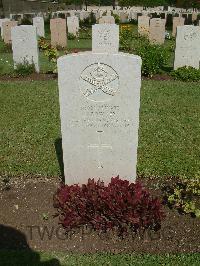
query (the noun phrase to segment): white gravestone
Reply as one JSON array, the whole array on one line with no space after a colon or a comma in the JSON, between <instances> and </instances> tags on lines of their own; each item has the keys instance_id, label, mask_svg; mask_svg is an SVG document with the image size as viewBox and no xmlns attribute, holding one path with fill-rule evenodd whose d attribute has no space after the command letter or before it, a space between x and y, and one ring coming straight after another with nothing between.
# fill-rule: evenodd
<instances>
[{"instance_id":1,"label":"white gravestone","mask_svg":"<svg viewBox=\"0 0 200 266\"><path fill-rule=\"evenodd\" d=\"M37 31L37 35L40 37L45 37L44 22L44 21L43 17L34 17L33 20L33 25L36 27Z\"/></svg>"},{"instance_id":2,"label":"white gravestone","mask_svg":"<svg viewBox=\"0 0 200 266\"><path fill-rule=\"evenodd\" d=\"M68 33L70 33L74 35L77 35L79 30L79 21L78 17L74 16L70 17L67 17L67 23Z\"/></svg>"},{"instance_id":3,"label":"white gravestone","mask_svg":"<svg viewBox=\"0 0 200 266\"><path fill-rule=\"evenodd\" d=\"M24 25L20 26L12 27L11 31L12 45L13 55L13 59L15 68L17 64L22 64L26 62L30 64L34 63L36 72L39 72L39 67L38 48L36 28L37 27L30 25Z\"/></svg>"},{"instance_id":4,"label":"white gravestone","mask_svg":"<svg viewBox=\"0 0 200 266\"><path fill-rule=\"evenodd\" d=\"M164 44L165 38L165 20L160 18L154 18L150 20L149 37L149 39L150 43L155 44Z\"/></svg>"},{"instance_id":5,"label":"white gravestone","mask_svg":"<svg viewBox=\"0 0 200 266\"><path fill-rule=\"evenodd\" d=\"M64 167L66 184L82 183L87 183L88 178L102 179L107 184L112 177L119 175L120 177L134 182L136 178L137 148L138 144L139 111L140 103L141 71L141 58L137 56L121 53L115 54L86 52L86 53L69 55L58 58L58 71L59 93L61 124Z\"/></svg>"},{"instance_id":6,"label":"white gravestone","mask_svg":"<svg viewBox=\"0 0 200 266\"><path fill-rule=\"evenodd\" d=\"M84 20L89 17L90 13L91 12L85 11L81 11L80 14L80 19L81 21Z\"/></svg>"},{"instance_id":7,"label":"white gravestone","mask_svg":"<svg viewBox=\"0 0 200 266\"><path fill-rule=\"evenodd\" d=\"M146 16L139 16L138 19L138 34L141 36L148 36L149 34L150 21L150 17Z\"/></svg>"},{"instance_id":8,"label":"white gravestone","mask_svg":"<svg viewBox=\"0 0 200 266\"><path fill-rule=\"evenodd\" d=\"M1 37L3 40L3 23L6 22L10 21L10 19L6 18L2 18L4 19L0 19L0 25Z\"/></svg>"},{"instance_id":9,"label":"white gravestone","mask_svg":"<svg viewBox=\"0 0 200 266\"><path fill-rule=\"evenodd\" d=\"M119 26L115 24L97 24L92 26L92 50L93 52L104 53L108 52L109 53L118 53L119 49Z\"/></svg>"},{"instance_id":10,"label":"white gravestone","mask_svg":"<svg viewBox=\"0 0 200 266\"><path fill-rule=\"evenodd\" d=\"M115 24L115 18L112 16L102 16L99 20L99 24L105 24L103 23L108 24Z\"/></svg>"},{"instance_id":11,"label":"white gravestone","mask_svg":"<svg viewBox=\"0 0 200 266\"><path fill-rule=\"evenodd\" d=\"M199 69L200 65L200 27L198 26L186 25L184 26L178 26L177 28L176 45L175 54L174 69L185 66L191 66L195 68Z\"/></svg>"}]
</instances>

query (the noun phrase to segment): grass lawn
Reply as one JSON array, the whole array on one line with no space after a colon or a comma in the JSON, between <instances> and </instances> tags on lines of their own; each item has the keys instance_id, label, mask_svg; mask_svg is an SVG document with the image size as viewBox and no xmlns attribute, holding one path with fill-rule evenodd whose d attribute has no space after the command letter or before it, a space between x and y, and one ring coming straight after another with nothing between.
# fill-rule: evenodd
<instances>
[{"instance_id":1,"label":"grass lawn","mask_svg":"<svg viewBox=\"0 0 200 266\"><path fill-rule=\"evenodd\" d=\"M137 169L138 175L151 176L181 176L192 177L200 175L200 137L199 133L200 121L199 117L200 109L200 84L169 81L143 81L141 93L141 101L138 158L138 164ZM61 137L60 128L58 93L57 81L48 81L44 82L38 81L28 82L0 82L1 117L0 121L1 133L1 155L0 176L18 176L22 175L43 176L56 176L61 175L57 155L59 149L58 144ZM76 254L53 253L26 251L8 251L0 250L0 266L47 265L169 265L199 265L200 254L158 255L120 254L122 255L105 254L84 255ZM13 63L11 51L5 49L4 43L0 40L0 74L13 74ZM68 49L78 48L91 49L91 39L68 40ZM41 72L46 72L54 69L54 64L50 63L44 54L40 53ZM171 53L168 67L172 67L174 40L164 43ZM137 28L132 25L134 33ZM51 37L47 31L47 38Z\"/></svg>"},{"instance_id":2,"label":"grass lawn","mask_svg":"<svg viewBox=\"0 0 200 266\"><path fill-rule=\"evenodd\" d=\"M200 137L199 133L200 121L199 117L200 109L200 84L196 83L187 83L171 81L143 81L141 96L140 123L139 138L138 161L138 167L137 171L139 175L150 176L183 176L192 177L200 175ZM61 137L60 128L58 94L57 81L39 82L41 81L27 82L1 82L0 86L1 108L1 119L0 124L1 130L1 174L13 176L20 175L33 175L56 176L60 175L60 171L55 149L59 139Z\"/></svg>"},{"instance_id":3,"label":"grass lawn","mask_svg":"<svg viewBox=\"0 0 200 266\"><path fill-rule=\"evenodd\" d=\"M169 255L170 254L162 255L153 255L145 254L147 255L125 254L118 254L118 255L98 253L93 255L63 254L65 253L51 253L39 252L41 253L23 251L25 252L13 251L0 251L0 266L32 266L47 265L51 266L62 265L69 265L73 266L80 265L89 265L93 266L102 265L122 265L120 266L136 265L155 266L159 265L174 266L189 266L187 265L195 266L199 266L200 254L191 254Z\"/></svg>"}]
</instances>

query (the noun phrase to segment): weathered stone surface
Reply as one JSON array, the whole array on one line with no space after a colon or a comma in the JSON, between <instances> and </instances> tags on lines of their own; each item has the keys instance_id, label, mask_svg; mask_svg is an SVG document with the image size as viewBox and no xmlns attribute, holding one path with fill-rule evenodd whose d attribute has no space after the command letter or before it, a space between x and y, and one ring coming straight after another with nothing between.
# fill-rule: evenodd
<instances>
[{"instance_id":1,"label":"weathered stone surface","mask_svg":"<svg viewBox=\"0 0 200 266\"><path fill-rule=\"evenodd\" d=\"M118 53L119 49L119 26L115 24L97 24L92 26L92 50L93 52L102 53Z\"/></svg>"},{"instance_id":2,"label":"weathered stone surface","mask_svg":"<svg viewBox=\"0 0 200 266\"><path fill-rule=\"evenodd\" d=\"M129 21L128 18L128 14L124 12L120 12L120 22L123 23L127 23Z\"/></svg>"},{"instance_id":3,"label":"weathered stone surface","mask_svg":"<svg viewBox=\"0 0 200 266\"><path fill-rule=\"evenodd\" d=\"M165 23L166 23L165 19L155 18L154 18L150 20L150 26L149 35L149 39L150 43L157 44L164 44L165 38Z\"/></svg>"},{"instance_id":4,"label":"weathered stone surface","mask_svg":"<svg viewBox=\"0 0 200 266\"><path fill-rule=\"evenodd\" d=\"M44 22L44 21L43 17L34 17L33 20L33 25L36 27L37 31L37 35L40 37L45 37Z\"/></svg>"},{"instance_id":5,"label":"weathered stone surface","mask_svg":"<svg viewBox=\"0 0 200 266\"><path fill-rule=\"evenodd\" d=\"M115 20L113 16L102 16L99 20L99 24L105 24L103 23L108 24L115 24Z\"/></svg>"},{"instance_id":6,"label":"weathered stone surface","mask_svg":"<svg viewBox=\"0 0 200 266\"><path fill-rule=\"evenodd\" d=\"M58 59L58 74L61 124L63 153L65 176L65 182L68 184L81 183L87 183L88 178L101 179L107 183L109 182L111 177L120 175L120 177L135 182L136 174L137 151L138 139L139 115L141 76L141 58L137 56L121 53L115 54L89 53L75 54L64 56Z\"/></svg>"},{"instance_id":7,"label":"weathered stone surface","mask_svg":"<svg viewBox=\"0 0 200 266\"><path fill-rule=\"evenodd\" d=\"M7 21L2 23L3 33L3 39L6 44L11 44L12 40L11 42L11 28L17 26L18 23L15 21Z\"/></svg>"},{"instance_id":8,"label":"weathered stone surface","mask_svg":"<svg viewBox=\"0 0 200 266\"><path fill-rule=\"evenodd\" d=\"M20 26L12 27L11 32L12 44L13 56L14 66L16 67L17 64L22 64L26 63L31 64L29 65L34 64L36 72L39 72L39 58L38 47L37 38L36 27L31 25L24 25Z\"/></svg>"},{"instance_id":9,"label":"weathered stone surface","mask_svg":"<svg viewBox=\"0 0 200 266\"><path fill-rule=\"evenodd\" d=\"M74 16L70 17L67 17L67 23L68 33L70 33L77 36L78 35L79 27L79 21L78 17Z\"/></svg>"},{"instance_id":10,"label":"weathered stone surface","mask_svg":"<svg viewBox=\"0 0 200 266\"><path fill-rule=\"evenodd\" d=\"M200 63L200 27L198 26L184 25L186 26L178 26L177 29L176 45L175 54L174 69L185 66L191 66L195 68L199 69Z\"/></svg>"},{"instance_id":11,"label":"weathered stone surface","mask_svg":"<svg viewBox=\"0 0 200 266\"><path fill-rule=\"evenodd\" d=\"M3 40L3 24L2 26L3 22L11 21L9 20L11 19L5 18L1 19L0 20L0 25L1 37Z\"/></svg>"},{"instance_id":12,"label":"weathered stone surface","mask_svg":"<svg viewBox=\"0 0 200 266\"><path fill-rule=\"evenodd\" d=\"M184 26L185 20L185 18L181 17L174 17L173 20L173 27L172 36L175 37L176 36L176 32L177 26Z\"/></svg>"},{"instance_id":13,"label":"weathered stone surface","mask_svg":"<svg viewBox=\"0 0 200 266\"><path fill-rule=\"evenodd\" d=\"M91 12L85 11L82 10L80 13L80 20L84 20L89 17L90 13Z\"/></svg>"},{"instance_id":14,"label":"weathered stone surface","mask_svg":"<svg viewBox=\"0 0 200 266\"><path fill-rule=\"evenodd\" d=\"M141 36L147 36L149 35L149 31L150 17L146 16L139 16L138 19L138 34Z\"/></svg>"},{"instance_id":15,"label":"weathered stone surface","mask_svg":"<svg viewBox=\"0 0 200 266\"><path fill-rule=\"evenodd\" d=\"M55 46L59 46L65 48L67 44L67 37L66 30L67 32L66 25L66 21L65 19L57 18L55 19L51 19L50 21L51 39L51 45L57 47Z\"/></svg>"},{"instance_id":16,"label":"weathered stone surface","mask_svg":"<svg viewBox=\"0 0 200 266\"><path fill-rule=\"evenodd\" d=\"M196 21L198 17L198 13L192 13L192 22Z\"/></svg>"}]
</instances>

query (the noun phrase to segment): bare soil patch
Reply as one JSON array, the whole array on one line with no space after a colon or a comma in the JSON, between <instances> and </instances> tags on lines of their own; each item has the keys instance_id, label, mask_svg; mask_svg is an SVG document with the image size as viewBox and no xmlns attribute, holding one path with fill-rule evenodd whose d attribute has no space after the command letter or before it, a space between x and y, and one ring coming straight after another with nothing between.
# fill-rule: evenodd
<instances>
[{"instance_id":1,"label":"bare soil patch","mask_svg":"<svg viewBox=\"0 0 200 266\"><path fill-rule=\"evenodd\" d=\"M15 177L12 182L10 189L5 190L4 184L1 184L0 205L1 210L0 215L0 249L27 249L50 251L81 252L82 253L109 252L118 253L125 252L152 253L156 254L161 253L200 252L200 219L191 217L190 215L181 215L175 210L170 210L168 207L164 206L166 217L162 224L162 228L157 232L146 231L145 233L141 232L136 235L131 233L122 239L112 232L99 234L89 228L81 228L66 235L64 230L59 224L58 218L53 215L57 212L53 207L53 196L59 186L60 180L57 178L23 178ZM167 182L173 182L173 179L154 179L141 178L142 183L151 190L154 195L161 196L162 192L160 188Z\"/></svg>"}]
</instances>

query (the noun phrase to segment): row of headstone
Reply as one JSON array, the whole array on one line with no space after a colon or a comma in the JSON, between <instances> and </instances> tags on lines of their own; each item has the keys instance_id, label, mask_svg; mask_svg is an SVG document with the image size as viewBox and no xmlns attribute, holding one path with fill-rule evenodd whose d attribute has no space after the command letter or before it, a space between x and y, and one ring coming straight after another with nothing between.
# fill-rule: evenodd
<instances>
[{"instance_id":1,"label":"row of headstone","mask_svg":"<svg viewBox=\"0 0 200 266\"><path fill-rule=\"evenodd\" d=\"M18 25L18 21L10 21L12 20L5 18L7 19L0 19L0 23L1 35L2 38L6 44L10 44L11 42L11 28L17 25ZM36 17L34 18L33 19L33 24L36 28L37 34L39 37L43 37L45 36L44 25L44 21L43 17Z\"/></svg>"},{"instance_id":2,"label":"row of headstone","mask_svg":"<svg viewBox=\"0 0 200 266\"><path fill-rule=\"evenodd\" d=\"M77 36L79 29L79 22L78 18L74 16L75 17L71 17L67 18L67 26L66 24L66 20L58 18L59 19L51 19L50 21L51 37L51 42L53 46L57 46L66 47L66 42L67 38L66 33L68 27L68 33L71 33ZM11 21L8 19L0 19L0 23L1 35L2 38L6 44L11 44L11 28L17 25L17 21ZM34 17L33 20L33 24L36 28L37 34L40 37L45 37L44 22L44 21L43 17Z\"/></svg>"},{"instance_id":3,"label":"row of headstone","mask_svg":"<svg viewBox=\"0 0 200 266\"><path fill-rule=\"evenodd\" d=\"M150 43L159 44L163 44L165 40L165 28L166 20L164 19L158 18L154 18L150 19L150 17L146 16L139 16L138 19L138 32L139 36L144 36L148 38L150 42Z\"/></svg>"},{"instance_id":4,"label":"row of headstone","mask_svg":"<svg viewBox=\"0 0 200 266\"><path fill-rule=\"evenodd\" d=\"M17 26L17 22L11 21L4 21L2 24L9 27L5 27L3 35L4 39L8 44L12 42L13 52L13 58L16 65L25 61L31 64L33 63L37 72L39 72L38 54L37 37L37 28L34 26ZM177 31L176 46L174 66L175 69L182 66L192 66L199 69L200 55L200 51L199 47L200 39L200 26L177 26ZM97 24L92 26L92 51L100 53L117 53L119 49L119 26L115 24L107 24ZM66 33L66 19L51 19L51 32L52 37L51 42L52 46L59 46L66 47L67 38ZM163 42L165 25L164 20L158 19L151 19L150 24L149 37L152 42L158 41Z\"/></svg>"},{"instance_id":5,"label":"row of headstone","mask_svg":"<svg viewBox=\"0 0 200 266\"><path fill-rule=\"evenodd\" d=\"M14 25L11 29L11 34L10 38L12 41L13 58L14 62L14 68L19 64L34 64L36 71L39 72L39 62L37 36L37 27L30 25L26 25L18 26ZM92 31L92 37L93 41L92 46L92 51L101 53L102 52L108 53L118 52L119 46L119 25L111 25L103 24L101 25L94 25ZM52 41L52 45L55 46L59 45L66 46L66 39L62 33L62 32L66 32L66 20L60 19L51 19Z\"/></svg>"},{"instance_id":6,"label":"row of headstone","mask_svg":"<svg viewBox=\"0 0 200 266\"><path fill-rule=\"evenodd\" d=\"M140 36L144 36L148 37L151 43L159 44L163 44L165 40L165 29L166 21L165 19L157 18L150 19L150 17L148 16L139 16L138 19L138 33ZM174 17L173 20L173 25L172 36L175 37L176 35L176 30L178 26L184 26L185 22L185 18L181 17Z\"/></svg>"}]
</instances>

